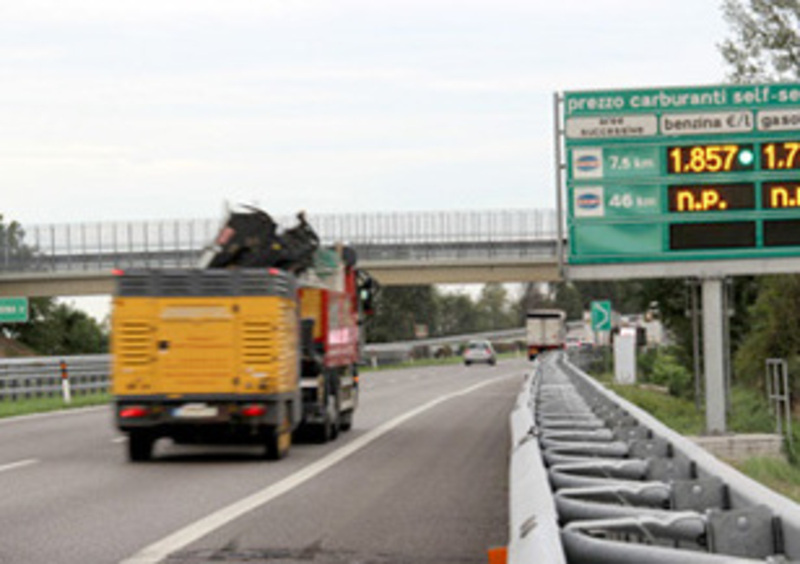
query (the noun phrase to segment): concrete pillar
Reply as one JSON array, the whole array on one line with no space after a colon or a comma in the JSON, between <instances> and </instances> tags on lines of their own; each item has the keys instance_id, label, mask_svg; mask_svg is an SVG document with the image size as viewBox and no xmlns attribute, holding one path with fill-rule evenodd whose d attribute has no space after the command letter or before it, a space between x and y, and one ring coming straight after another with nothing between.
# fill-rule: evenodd
<instances>
[{"instance_id":1,"label":"concrete pillar","mask_svg":"<svg viewBox=\"0 0 800 564\"><path fill-rule=\"evenodd\" d=\"M725 384L725 340L724 331L725 325L723 316L727 314L724 309L724 280L720 278L707 278L702 280L702 312L705 380L706 418L706 433L724 433L726 429Z\"/></svg>"}]
</instances>

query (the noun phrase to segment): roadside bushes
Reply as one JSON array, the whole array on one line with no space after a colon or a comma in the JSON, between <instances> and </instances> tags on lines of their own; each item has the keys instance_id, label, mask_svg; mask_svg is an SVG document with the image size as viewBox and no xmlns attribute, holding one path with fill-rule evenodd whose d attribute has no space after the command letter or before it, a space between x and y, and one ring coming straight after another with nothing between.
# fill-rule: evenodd
<instances>
[{"instance_id":1,"label":"roadside bushes","mask_svg":"<svg viewBox=\"0 0 800 564\"><path fill-rule=\"evenodd\" d=\"M681 362L671 349L667 348L660 349L650 349L641 354L638 361L639 381L665 387L672 396L688 399L693 398L694 393L693 376Z\"/></svg>"}]
</instances>

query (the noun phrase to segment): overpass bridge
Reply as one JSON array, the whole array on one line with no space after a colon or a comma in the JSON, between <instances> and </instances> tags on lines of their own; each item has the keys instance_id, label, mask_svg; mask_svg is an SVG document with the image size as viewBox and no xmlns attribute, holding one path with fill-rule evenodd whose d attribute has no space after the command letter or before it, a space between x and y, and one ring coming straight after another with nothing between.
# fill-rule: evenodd
<instances>
[{"instance_id":1,"label":"overpass bridge","mask_svg":"<svg viewBox=\"0 0 800 564\"><path fill-rule=\"evenodd\" d=\"M551 281L559 279L557 252L557 222L555 210L547 209L518 210L414 212L307 215L324 245L347 244L357 249L360 264L384 285ZM138 267L167 268L195 266L205 246L215 238L222 221L210 219L84 223L35 225L0 231L0 296L42 296L111 294L113 286L112 270ZM281 225L293 224L291 218L276 218Z\"/></svg>"}]
</instances>

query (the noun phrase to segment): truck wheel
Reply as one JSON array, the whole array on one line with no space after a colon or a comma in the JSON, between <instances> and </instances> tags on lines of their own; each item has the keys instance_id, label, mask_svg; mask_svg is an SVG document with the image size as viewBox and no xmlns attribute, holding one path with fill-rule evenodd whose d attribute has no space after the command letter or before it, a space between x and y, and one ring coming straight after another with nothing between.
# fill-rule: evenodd
<instances>
[{"instance_id":1,"label":"truck wheel","mask_svg":"<svg viewBox=\"0 0 800 564\"><path fill-rule=\"evenodd\" d=\"M340 414L340 426L339 424L340 431L345 432L350 431L352 427L353 411L348 411Z\"/></svg>"},{"instance_id":2,"label":"truck wheel","mask_svg":"<svg viewBox=\"0 0 800 564\"><path fill-rule=\"evenodd\" d=\"M128 454L130 462L142 462L149 461L152 457L153 446L155 441L154 435L146 431L130 431L128 439Z\"/></svg>"},{"instance_id":3,"label":"truck wheel","mask_svg":"<svg viewBox=\"0 0 800 564\"><path fill-rule=\"evenodd\" d=\"M265 433L265 458L268 460L279 460L285 458L289 453L291 445L291 429L286 426L283 430L275 428L268 428Z\"/></svg>"},{"instance_id":4,"label":"truck wheel","mask_svg":"<svg viewBox=\"0 0 800 564\"><path fill-rule=\"evenodd\" d=\"M325 415L325 419L323 423L318 425L316 431L316 438L318 443L325 443L334 440L338 437L339 425L339 413L337 403L334 396L330 395L328 397Z\"/></svg>"}]
</instances>

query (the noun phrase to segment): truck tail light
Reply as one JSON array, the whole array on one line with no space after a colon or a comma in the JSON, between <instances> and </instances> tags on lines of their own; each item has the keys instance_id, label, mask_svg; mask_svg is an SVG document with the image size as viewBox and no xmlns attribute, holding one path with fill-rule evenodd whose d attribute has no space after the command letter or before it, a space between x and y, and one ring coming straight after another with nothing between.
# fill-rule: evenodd
<instances>
[{"instance_id":1,"label":"truck tail light","mask_svg":"<svg viewBox=\"0 0 800 564\"><path fill-rule=\"evenodd\" d=\"M149 409L143 406L128 406L120 409L119 413L119 417L123 419L130 419L141 418L146 417L149 413Z\"/></svg>"},{"instance_id":2,"label":"truck tail light","mask_svg":"<svg viewBox=\"0 0 800 564\"><path fill-rule=\"evenodd\" d=\"M244 406L241 410L241 415L245 417L259 417L265 415L267 411L266 406L258 404Z\"/></svg>"}]
</instances>

